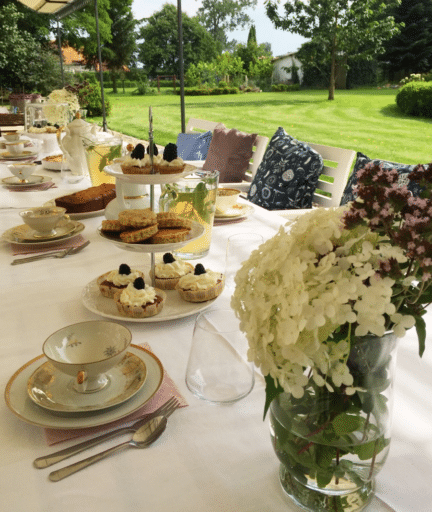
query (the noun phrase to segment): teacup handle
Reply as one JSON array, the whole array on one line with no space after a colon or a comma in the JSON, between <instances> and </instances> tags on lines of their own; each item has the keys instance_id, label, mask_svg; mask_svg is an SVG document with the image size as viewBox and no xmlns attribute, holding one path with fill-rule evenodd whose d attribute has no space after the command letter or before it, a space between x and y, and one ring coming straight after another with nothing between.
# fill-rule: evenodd
<instances>
[{"instance_id":1,"label":"teacup handle","mask_svg":"<svg viewBox=\"0 0 432 512\"><path fill-rule=\"evenodd\" d=\"M87 372L83 370L82 370L77 373L75 384L76 389L81 392L85 392L87 387Z\"/></svg>"}]
</instances>

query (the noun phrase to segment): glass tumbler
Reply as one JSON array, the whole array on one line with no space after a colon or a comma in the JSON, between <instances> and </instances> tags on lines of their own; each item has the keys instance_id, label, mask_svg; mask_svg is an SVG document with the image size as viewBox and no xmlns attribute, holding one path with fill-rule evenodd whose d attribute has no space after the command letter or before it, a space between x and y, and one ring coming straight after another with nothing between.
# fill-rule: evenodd
<instances>
[{"instance_id":1,"label":"glass tumbler","mask_svg":"<svg viewBox=\"0 0 432 512\"><path fill-rule=\"evenodd\" d=\"M244 333L239 330L239 322L232 309L210 309L200 313L196 320L194 328L191 348L186 373L186 384L189 390L198 398L217 404L234 402L248 395L253 388L255 379L253 364L247 360L248 343Z\"/></svg>"}]
</instances>

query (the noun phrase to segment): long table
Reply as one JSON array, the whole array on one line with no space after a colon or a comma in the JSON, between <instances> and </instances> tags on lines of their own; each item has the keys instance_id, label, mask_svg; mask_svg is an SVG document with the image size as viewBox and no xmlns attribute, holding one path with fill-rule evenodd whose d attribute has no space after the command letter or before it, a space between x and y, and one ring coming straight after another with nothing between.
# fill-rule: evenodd
<instances>
[{"instance_id":1,"label":"long table","mask_svg":"<svg viewBox=\"0 0 432 512\"><path fill-rule=\"evenodd\" d=\"M75 443L70 441L54 446L47 446L44 429L25 422L13 414L2 399L0 407L0 510L14 512L134 512L138 510L149 512L294 512L300 509L285 498L278 481L279 464L270 441L268 418L263 421L264 381L258 373L253 391L246 398L230 405L216 406L197 399L187 389L184 379L195 316L155 323L121 322L131 330L134 344L148 343L189 404L171 415L164 435L151 447L145 450L128 449L57 483L48 481L48 470L36 470L31 463L37 457ZM124 263L134 266L149 266L149 255L124 251L100 237L96 232L103 216L81 220L86 225L82 235L92 243L79 254L62 259L51 259L15 266L9 265L13 259L9 243L0 244L1 296L0 386L4 390L11 376L28 361L40 355L44 340L52 333L68 324L103 318L84 307L80 298L83 287L99 275ZM432 507L432 409L431 401L432 381L431 312L426 317L429 330L427 348L423 359L418 358L416 336L413 329L400 343L396 381L393 434L390 455L377 480L377 494L368 508L372 512L429 512ZM208 268L223 271L227 238L232 234L246 232L261 233L266 240L286 221L275 213L256 208L244 222L214 226L210 254L201 261ZM43 171L45 175L52 176L58 187L44 191L14 192L0 188L0 233L20 223L19 208L38 205L72 190L85 188L91 184L85 181L73 186L62 183L58 173ZM223 306L229 298L222 295L213 306ZM7 170L0 166L0 178L8 175ZM101 446L87 451L84 456L98 452ZM66 461L75 463L83 454ZM116 443L107 442L104 448Z\"/></svg>"}]
</instances>

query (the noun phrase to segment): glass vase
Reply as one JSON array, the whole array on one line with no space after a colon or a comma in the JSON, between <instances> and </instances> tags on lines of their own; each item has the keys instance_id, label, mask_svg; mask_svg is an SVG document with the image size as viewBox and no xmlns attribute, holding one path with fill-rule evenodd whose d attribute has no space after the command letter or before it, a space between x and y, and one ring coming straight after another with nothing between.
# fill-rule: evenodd
<instances>
[{"instance_id":1,"label":"glass vase","mask_svg":"<svg viewBox=\"0 0 432 512\"><path fill-rule=\"evenodd\" d=\"M393 380L396 359L397 339L393 333L386 333L383 337L369 336L358 337L353 340L347 364L354 379L353 385L330 389L317 386L311 377L302 398L294 398L290 393L281 393L270 404L270 428L273 447L280 461L280 482L285 493L303 509L315 512L351 512L363 510L373 497L375 477L384 465L389 451L392 412Z\"/></svg>"}]
</instances>

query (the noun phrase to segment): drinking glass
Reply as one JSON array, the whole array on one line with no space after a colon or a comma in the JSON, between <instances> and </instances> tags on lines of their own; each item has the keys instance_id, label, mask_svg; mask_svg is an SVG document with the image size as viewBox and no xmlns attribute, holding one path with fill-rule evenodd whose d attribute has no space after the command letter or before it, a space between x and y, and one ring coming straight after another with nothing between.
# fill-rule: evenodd
<instances>
[{"instance_id":1,"label":"drinking glass","mask_svg":"<svg viewBox=\"0 0 432 512\"><path fill-rule=\"evenodd\" d=\"M204 232L202 236L174 252L180 259L196 259L204 257L208 254L210 247L212 230L215 212L215 204L217 193L219 175L219 171L197 171L172 184L163 185L159 202L159 211L174 212L180 216L200 223L204 228Z\"/></svg>"},{"instance_id":2,"label":"drinking glass","mask_svg":"<svg viewBox=\"0 0 432 512\"><path fill-rule=\"evenodd\" d=\"M248 345L246 337L239 327L239 322L232 309L210 309L198 314L194 328L192 342L186 373L186 384L189 390L198 398L218 404L235 402L249 394L254 387L254 374L253 363L247 361L247 353Z\"/></svg>"},{"instance_id":3,"label":"drinking glass","mask_svg":"<svg viewBox=\"0 0 432 512\"><path fill-rule=\"evenodd\" d=\"M86 175L85 171L81 165L76 165L76 163L70 155L64 154L61 163L61 176L64 182L73 184L78 183L83 180Z\"/></svg>"},{"instance_id":4,"label":"drinking glass","mask_svg":"<svg viewBox=\"0 0 432 512\"><path fill-rule=\"evenodd\" d=\"M97 132L96 134L92 134L88 139L84 139L84 145L91 182L93 186L97 186L103 183L115 184L115 177L109 175L103 171L105 166L112 164L113 160L122 156L122 138L119 136L110 134L106 132Z\"/></svg>"},{"instance_id":5,"label":"drinking glass","mask_svg":"<svg viewBox=\"0 0 432 512\"><path fill-rule=\"evenodd\" d=\"M263 238L260 234L252 233L240 233L232 235L228 238L226 253L225 278L225 290L232 294L235 288L235 275L245 261L250 257L251 253L263 243Z\"/></svg>"}]
</instances>

